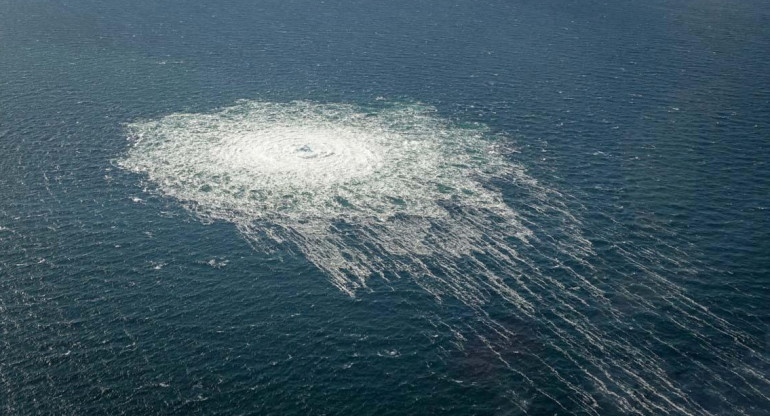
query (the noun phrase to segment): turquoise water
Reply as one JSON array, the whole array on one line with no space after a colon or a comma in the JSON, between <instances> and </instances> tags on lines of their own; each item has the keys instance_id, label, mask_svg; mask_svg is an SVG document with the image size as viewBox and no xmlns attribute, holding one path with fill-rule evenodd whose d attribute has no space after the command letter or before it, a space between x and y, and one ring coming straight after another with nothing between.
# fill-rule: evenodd
<instances>
[{"instance_id":1,"label":"turquoise water","mask_svg":"<svg viewBox=\"0 0 770 416\"><path fill-rule=\"evenodd\" d=\"M709 1L595 2L244 2L0 1L0 413L16 415L60 414L770 414L770 170L769 9L759 0L732 4Z\"/></svg>"}]
</instances>

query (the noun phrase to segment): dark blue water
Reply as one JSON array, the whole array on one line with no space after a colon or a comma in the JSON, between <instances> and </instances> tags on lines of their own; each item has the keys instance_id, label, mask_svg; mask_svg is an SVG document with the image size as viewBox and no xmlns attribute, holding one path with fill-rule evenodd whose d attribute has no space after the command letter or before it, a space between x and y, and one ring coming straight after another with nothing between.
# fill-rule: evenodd
<instances>
[{"instance_id":1,"label":"dark blue water","mask_svg":"<svg viewBox=\"0 0 770 416\"><path fill-rule=\"evenodd\" d=\"M0 1L0 413L13 415L152 414L770 414L770 7L762 1L550 1L362 2L257 1ZM505 202L535 229L540 242L520 247L521 275L499 274L509 285L538 276L533 293L521 292L536 308L524 316L493 292L475 309L450 295L438 301L409 275L374 278L353 297L338 290L318 268L289 243L259 251L229 221L202 222L179 202L160 193L140 175L120 169L116 163L129 149L125 124L181 112L208 113L242 99L282 103L298 100L368 106L384 98L387 102L426 104L452 123L482 123L512 151L508 157L548 190L545 203L513 184L499 183ZM568 244L579 236L591 250L575 259ZM473 262L456 263L468 277L478 275Z\"/></svg>"}]
</instances>

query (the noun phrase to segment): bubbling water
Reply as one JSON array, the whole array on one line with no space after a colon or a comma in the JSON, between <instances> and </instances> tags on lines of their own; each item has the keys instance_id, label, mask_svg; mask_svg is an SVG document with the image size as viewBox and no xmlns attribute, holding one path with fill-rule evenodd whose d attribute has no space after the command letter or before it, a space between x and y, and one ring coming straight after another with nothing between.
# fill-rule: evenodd
<instances>
[{"instance_id":1,"label":"bubbling water","mask_svg":"<svg viewBox=\"0 0 770 416\"><path fill-rule=\"evenodd\" d=\"M487 138L484 127L458 128L432 116L430 108L413 106L384 109L375 113L363 113L348 105L323 105L301 102L282 104L243 102L214 114L175 114L159 120L130 124L128 128L134 141L128 157L120 163L124 168L144 173L167 194L183 201L194 202L214 217L229 220L264 218L274 220L289 217L296 219L375 218L382 220L401 214L433 217L447 215L439 201L456 200L471 204L502 208L500 197L479 184L478 175L503 174L511 169L495 151L495 143ZM234 212L248 216L234 217Z\"/></svg>"},{"instance_id":2,"label":"bubbling water","mask_svg":"<svg viewBox=\"0 0 770 416\"><path fill-rule=\"evenodd\" d=\"M566 196L544 186L511 161L504 142L480 124L459 125L438 117L434 108L417 104L380 103L377 107L302 102L280 103L245 101L209 114L177 114L127 125L131 146L119 166L145 175L161 194L176 199L204 221L222 220L234 223L255 248L269 250L282 242L293 246L328 276L336 287L353 297L376 276L386 280L407 276L438 300L451 298L475 312L474 324L451 324L439 319L437 325L447 326L462 340L475 335L516 377L505 387L523 414L533 397L544 396L565 410L597 415L608 400L624 413L706 414L711 413L670 377L660 351L665 350L698 371L715 393L711 399L725 410L744 411L732 401L731 391L757 402L767 401L768 378L757 369L741 364L740 353L754 356L764 366L769 361L752 347L754 341L690 298L656 269L664 262L679 270L687 269L687 261L650 250L637 253L623 245L623 236L606 233L602 238L613 241L624 264L611 270L617 279L597 278L597 266L603 263L581 231L582 221L569 210ZM693 340L691 347L704 359L699 361L654 330L644 329L646 345L637 345L632 316L654 315ZM509 319L526 323L541 341L541 354L531 350L521 364L514 330L492 318L486 305L502 301ZM559 384L560 398L523 370L525 362L535 362ZM506 203L498 183L522 198L516 210ZM558 368L566 363L573 371ZM671 312L661 316L660 307Z\"/></svg>"},{"instance_id":3,"label":"bubbling water","mask_svg":"<svg viewBox=\"0 0 770 416\"><path fill-rule=\"evenodd\" d=\"M128 126L134 144L120 166L146 175L166 195L176 198L205 218L231 221L254 240L267 236L269 240L294 242L311 261L331 275L336 286L352 295L373 274L385 275L386 271L412 269L415 265L394 267L386 256L374 256L341 241L335 227L342 221L359 226L358 230L376 231L379 246L394 255L433 254L443 246L444 254L468 255L474 246L449 238L428 242L436 232L429 229L438 222L452 235L480 238L483 231L449 211L448 206L480 210L509 222L515 235L523 239L529 232L503 202L500 193L478 180L494 176L523 177L519 168L506 162L484 126L457 127L433 115L433 108L415 105L390 106L367 112L349 105L325 105L303 102L281 104L246 101L213 114L173 114L159 120L135 123ZM485 221L486 214L473 221Z\"/></svg>"}]
</instances>

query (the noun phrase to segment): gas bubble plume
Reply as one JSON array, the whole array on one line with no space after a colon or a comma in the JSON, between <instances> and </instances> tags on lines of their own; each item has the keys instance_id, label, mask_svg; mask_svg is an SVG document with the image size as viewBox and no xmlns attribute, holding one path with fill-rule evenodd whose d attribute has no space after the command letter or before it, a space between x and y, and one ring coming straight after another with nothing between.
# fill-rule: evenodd
<instances>
[{"instance_id":1,"label":"gas bubble plume","mask_svg":"<svg viewBox=\"0 0 770 416\"><path fill-rule=\"evenodd\" d=\"M623 264L606 277L608 266L583 233L581 218L570 209L570 198L542 184L511 160L505 140L480 124L461 124L440 118L435 108L422 104L380 103L373 107L306 102L278 103L245 101L208 114L172 114L155 120L139 121L126 126L132 144L118 166L145 176L156 192L177 200L201 220L232 222L257 250L270 250L280 244L291 246L324 272L334 286L350 296L367 289L372 279L408 279L440 301L451 299L473 312L474 320L463 323L435 316L435 326L448 327L461 344L472 338L489 351L510 374L499 381L521 413L527 413L534 398L545 397L567 411L598 415L610 407L632 414L711 414L717 411L751 412L735 405L735 394L757 403L768 403L767 357L758 351L758 342L692 299L660 271L665 266L685 271L693 265L675 248L639 250L624 245L621 230L601 231ZM665 356L673 354L692 369L692 375L713 393L706 402L698 396L696 389L672 375ZM510 322L525 324L541 346L527 350L516 348L517 330ZM644 314L652 314L670 324L667 333L642 322ZM491 303L505 305L506 323L489 313ZM682 335L691 340L686 350L673 339ZM514 206L506 192L518 198ZM750 365L740 357L753 357Z\"/></svg>"}]
</instances>

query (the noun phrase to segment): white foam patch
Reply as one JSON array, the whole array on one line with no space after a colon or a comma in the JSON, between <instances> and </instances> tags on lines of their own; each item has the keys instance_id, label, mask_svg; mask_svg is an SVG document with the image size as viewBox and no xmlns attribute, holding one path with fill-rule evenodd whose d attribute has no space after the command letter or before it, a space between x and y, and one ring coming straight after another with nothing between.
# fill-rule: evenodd
<instances>
[{"instance_id":1,"label":"white foam patch","mask_svg":"<svg viewBox=\"0 0 770 416\"><path fill-rule=\"evenodd\" d=\"M392 108L369 114L358 112L352 106L303 103L279 104L246 102L214 114L175 114L156 121L132 124L129 128L135 141L132 150L121 166L146 174L168 194L184 201L193 201L211 211L212 216L229 220L241 220L233 212L250 219L301 219L370 218L387 219L398 213L426 216L445 216L445 211L437 201L453 198L488 206L501 206L499 196L479 186L475 176L502 172L511 168L498 157L492 157L493 143L486 139L481 128L452 128L430 114L430 109L417 107Z\"/></svg>"},{"instance_id":2,"label":"white foam patch","mask_svg":"<svg viewBox=\"0 0 770 416\"><path fill-rule=\"evenodd\" d=\"M327 275L335 286L352 297L375 277L387 279L407 277L440 300L452 297L474 310L475 324L450 324L438 317L435 325L447 327L462 340L474 335L518 380L509 393L523 413L534 396L545 396L567 411L577 408L588 414L601 414L600 402L610 400L625 413L709 414L677 381L671 379L659 350L665 350L709 377L705 383L717 392L736 390L749 400L767 400L768 379L759 369L741 364L739 354L754 354L761 366L769 361L753 348L752 340L690 298L655 269L664 262L680 270L689 267L684 260L648 250L635 253L617 236L604 232L624 263L609 280L597 277L594 263L605 265L581 231L581 221L568 210L565 196L541 185L503 153L504 145L481 124L458 125L438 117L434 108L422 105L378 102L374 107L303 102L275 103L245 101L210 114L177 114L127 125L132 147L118 164L125 169L145 175L161 194L177 199L204 221L222 220L234 223L256 249L269 250L282 242L294 247ZM514 363L516 333L490 316L485 306L499 300L509 306L508 315L522 322L531 322L543 352L528 351L526 360L544 367L569 395L557 398ZM652 329L634 330L634 314L655 314L692 339L701 361ZM522 199L518 212L505 203L497 183L504 183ZM713 398L724 409L744 411L727 393L716 393ZM732 349L726 351L705 333L728 339ZM552 357L575 368L567 374ZM633 340L644 331L646 346ZM660 316L659 307L665 307L671 312Z\"/></svg>"},{"instance_id":3,"label":"white foam patch","mask_svg":"<svg viewBox=\"0 0 770 416\"><path fill-rule=\"evenodd\" d=\"M500 193L483 182L491 177L524 178L518 167L505 162L483 126L456 127L433 115L433 108L418 105L385 107L367 113L348 105L323 105L304 102L285 104L244 102L213 114L175 114L153 121L136 123L128 126L133 142L127 158L120 162L121 167L146 174L165 194L184 202L203 218L231 221L255 241L266 236L273 241L294 243L316 265L330 274L339 288L352 295L373 273L382 275L391 270L414 269L414 265L391 268L393 256L431 255L460 256L479 248L470 241L481 238L485 228L497 229L497 220L510 223L504 234L524 238L530 232L518 222L515 213L503 203ZM369 234L367 239L389 256L371 255L368 247L347 244L343 241L352 232ZM447 207L485 211L485 215L465 219ZM355 230L340 231L340 223L356 226Z\"/></svg>"}]
</instances>

